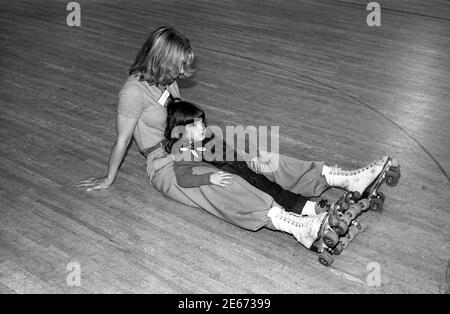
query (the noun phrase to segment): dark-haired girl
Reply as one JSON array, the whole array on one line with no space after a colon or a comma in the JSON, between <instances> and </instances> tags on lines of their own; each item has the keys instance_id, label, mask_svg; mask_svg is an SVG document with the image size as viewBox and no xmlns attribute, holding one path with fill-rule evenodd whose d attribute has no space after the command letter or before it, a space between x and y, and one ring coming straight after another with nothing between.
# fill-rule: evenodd
<instances>
[{"instance_id":1,"label":"dark-haired girl","mask_svg":"<svg viewBox=\"0 0 450 314\"><path fill-rule=\"evenodd\" d=\"M231 178L229 174L238 175L257 188L272 196L277 203L287 210L301 214L308 199L298 194L285 190L281 186L264 176L253 171L245 161L245 157L242 152L240 154L222 139L212 134L207 134L205 114L203 110L191 103L177 99L169 104L164 146L166 152L175 156L174 170L176 175L178 185L184 188L198 187L202 185L214 184L221 186L226 186ZM200 162L205 162L221 170L215 173L200 175L194 175L192 169L196 166L205 164Z\"/></svg>"}]
</instances>

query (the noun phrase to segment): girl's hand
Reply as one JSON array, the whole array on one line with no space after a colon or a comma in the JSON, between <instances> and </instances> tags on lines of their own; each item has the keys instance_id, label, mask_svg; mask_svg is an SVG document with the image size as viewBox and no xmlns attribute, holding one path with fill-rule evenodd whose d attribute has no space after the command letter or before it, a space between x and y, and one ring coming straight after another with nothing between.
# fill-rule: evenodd
<instances>
[{"instance_id":1,"label":"girl's hand","mask_svg":"<svg viewBox=\"0 0 450 314\"><path fill-rule=\"evenodd\" d=\"M231 174L220 171L220 172L215 173L211 174L210 178L210 182L215 185L222 186L226 186L230 185L233 178L233 177Z\"/></svg>"},{"instance_id":2,"label":"girl's hand","mask_svg":"<svg viewBox=\"0 0 450 314\"><path fill-rule=\"evenodd\" d=\"M104 178L92 178L80 181L75 184L77 186L83 187L87 187L86 191L99 190L103 190L107 189L112 185L113 181L108 179L107 177L102 177Z\"/></svg>"}]
</instances>

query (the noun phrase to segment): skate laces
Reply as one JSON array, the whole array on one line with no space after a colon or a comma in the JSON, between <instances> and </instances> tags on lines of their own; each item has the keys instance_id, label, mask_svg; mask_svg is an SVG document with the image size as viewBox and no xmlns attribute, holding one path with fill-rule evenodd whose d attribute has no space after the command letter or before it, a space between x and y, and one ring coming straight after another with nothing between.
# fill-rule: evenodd
<instances>
[{"instance_id":1,"label":"skate laces","mask_svg":"<svg viewBox=\"0 0 450 314\"><path fill-rule=\"evenodd\" d=\"M368 170L374 166L379 162L377 161L375 161L369 164L364 167L358 169L352 170L344 170L341 168L336 166L330 169L330 175L345 176L352 176L357 175L363 172Z\"/></svg>"},{"instance_id":2,"label":"skate laces","mask_svg":"<svg viewBox=\"0 0 450 314\"><path fill-rule=\"evenodd\" d=\"M283 212L278 215L279 216L278 218L284 222L295 226L298 227L303 226L303 224L302 223L298 221L301 216L295 214L290 212Z\"/></svg>"}]
</instances>

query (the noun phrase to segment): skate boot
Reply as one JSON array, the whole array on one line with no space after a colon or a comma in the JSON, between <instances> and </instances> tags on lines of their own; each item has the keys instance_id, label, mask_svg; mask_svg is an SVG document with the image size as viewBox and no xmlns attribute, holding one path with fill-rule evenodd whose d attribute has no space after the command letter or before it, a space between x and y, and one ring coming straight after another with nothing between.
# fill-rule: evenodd
<instances>
[{"instance_id":1,"label":"skate boot","mask_svg":"<svg viewBox=\"0 0 450 314\"><path fill-rule=\"evenodd\" d=\"M291 212L287 212L282 208L278 207L274 207L269 210L268 214L275 229L281 231L291 234L304 246L309 249L310 249L313 243L329 232L333 232L329 224L329 213L323 212L313 216L302 216ZM330 243L331 246L334 243Z\"/></svg>"},{"instance_id":2,"label":"skate boot","mask_svg":"<svg viewBox=\"0 0 450 314\"><path fill-rule=\"evenodd\" d=\"M328 212L329 210L329 206L326 200L321 200L317 202L309 201L307 201L303 208L302 207L301 214L303 216L314 216L319 214L323 212Z\"/></svg>"},{"instance_id":3,"label":"skate boot","mask_svg":"<svg viewBox=\"0 0 450 314\"><path fill-rule=\"evenodd\" d=\"M338 212L337 208L338 209L340 209L340 207L338 207L337 203L333 203L326 199L322 199L316 202L311 201L307 201L305 205L301 211L301 215L304 216L314 216L324 212L328 213L330 216L334 214L335 216Z\"/></svg>"},{"instance_id":4,"label":"skate boot","mask_svg":"<svg viewBox=\"0 0 450 314\"><path fill-rule=\"evenodd\" d=\"M324 166L323 168L322 175L324 175L328 184L333 187L338 187L343 188L350 191L355 191L362 195L363 193L369 186L379 176L387 162L390 160L387 155L379 160L373 162L366 166L359 169L351 170L342 170L341 168Z\"/></svg>"}]
</instances>

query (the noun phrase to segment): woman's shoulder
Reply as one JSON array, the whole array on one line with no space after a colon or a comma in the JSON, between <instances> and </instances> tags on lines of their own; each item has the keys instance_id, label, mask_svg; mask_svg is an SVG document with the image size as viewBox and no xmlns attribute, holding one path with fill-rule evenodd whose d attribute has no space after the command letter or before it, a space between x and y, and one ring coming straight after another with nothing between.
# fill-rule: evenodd
<instances>
[{"instance_id":1,"label":"woman's shoulder","mask_svg":"<svg viewBox=\"0 0 450 314\"><path fill-rule=\"evenodd\" d=\"M143 96L141 84L137 77L130 76L126 81L123 86L119 93L119 99L117 111L121 114L128 117L139 118L145 108L145 104L143 100Z\"/></svg>"},{"instance_id":2,"label":"woman's shoulder","mask_svg":"<svg viewBox=\"0 0 450 314\"><path fill-rule=\"evenodd\" d=\"M120 94L136 94L138 97L142 92L143 87L137 75L130 75L125 82L122 87L119 93Z\"/></svg>"}]
</instances>

